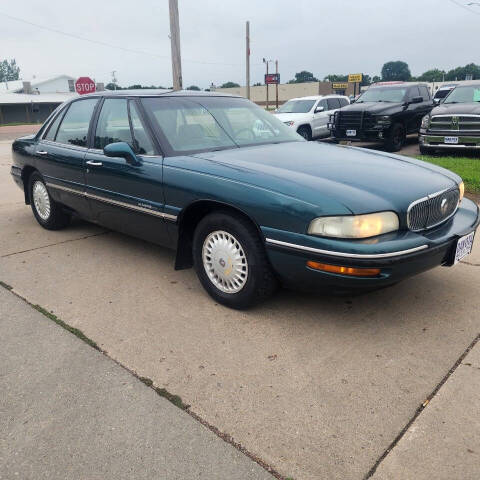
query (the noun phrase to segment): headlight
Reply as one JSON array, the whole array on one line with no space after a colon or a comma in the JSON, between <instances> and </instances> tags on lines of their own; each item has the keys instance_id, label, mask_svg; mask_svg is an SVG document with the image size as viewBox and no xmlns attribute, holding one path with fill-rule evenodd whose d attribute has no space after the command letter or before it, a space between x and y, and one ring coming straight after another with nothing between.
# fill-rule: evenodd
<instances>
[{"instance_id":1,"label":"headlight","mask_svg":"<svg viewBox=\"0 0 480 480\"><path fill-rule=\"evenodd\" d=\"M287 121L283 123L288 126L293 126L295 122L293 121Z\"/></svg>"},{"instance_id":2,"label":"headlight","mask_svg":"<svg viewBox=\"0 0 480 480\"><path fill-rule=\"evenodd\" d=\"M426 114L422 119L421 126L421 128L426 129L428 129L430 126L430 114Z\"/></svg>"},{"instance_id":3,"label":"headlight","mask_svg":"<svg viewBox=\"0 0 480 480\"><path fill-rule=\"evenodd\" d=\"M377 119L377 123L386 124L391 122L391 120L390 116L386 115L384 116L378 116Z\"/></svg>"},{"instance_id":4,"label":"headlight","mask_svg":"<svg viewBox=\"0 0 480 480\"><path fill-rule=\"evenodd\" d=\"M399 220L397 214L393 212L379 212L379 213L351 216L322 217L314 219L310 224L308 230L309 234L329 237L344 238L366 238L398 230L399 226Z\"/></svg>"},{"instance_id":5,"label":"headlight","mask_svg":"<svg viewBox=\"0 0 480 480\"><path fill-rule=\"evenodd\" d=\"M459 189L459 202L461 202L464 196L464 183L463 181L458 185Z\"/></svg>"}]
</instances>

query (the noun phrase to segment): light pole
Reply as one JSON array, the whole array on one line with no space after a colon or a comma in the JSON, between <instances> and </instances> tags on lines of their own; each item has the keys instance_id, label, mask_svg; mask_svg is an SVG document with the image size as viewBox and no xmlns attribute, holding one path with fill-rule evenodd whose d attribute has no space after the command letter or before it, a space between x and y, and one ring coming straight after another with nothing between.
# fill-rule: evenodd
<instances>
[{"instance_id":1,"label":"light pole","mask_svg":"<svg viewBox=\"0 0 480 480\"><path fill-rule=\"evenodd\" d=\"M267 78L265 79L266 87L266 109L268 112L269 102L269 91L268 87ZM266 73L267 77L269 73L269 64L270 62L273 63L273 60L266 60L264 57L262 62L266 64Z\"/></svg>"}]
</instances>

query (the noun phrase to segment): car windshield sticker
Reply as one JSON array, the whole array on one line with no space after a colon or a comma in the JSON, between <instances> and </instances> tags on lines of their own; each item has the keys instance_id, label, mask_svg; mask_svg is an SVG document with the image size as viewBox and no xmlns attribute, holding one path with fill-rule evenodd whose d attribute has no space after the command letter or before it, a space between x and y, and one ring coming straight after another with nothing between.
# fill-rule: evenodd
<instances>
[{"instance_id":1,"label":"car windshield sticker","mask_svg":"<svg viewBox=\"0 0 480 480\"><path fill-rule=\"evenodd\" d=\"M479 102L480 100L480 89L475 89L474 92L473 101L475 102Z\"/></svg>"}]
</instances>

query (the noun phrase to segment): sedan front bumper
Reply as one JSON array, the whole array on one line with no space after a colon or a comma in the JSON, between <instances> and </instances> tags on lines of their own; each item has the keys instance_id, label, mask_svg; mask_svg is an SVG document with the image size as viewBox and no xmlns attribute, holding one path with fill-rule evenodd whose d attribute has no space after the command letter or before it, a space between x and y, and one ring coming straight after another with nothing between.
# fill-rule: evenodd
<instances>
[{"instance_id":1,"label":"sedan front bumper","mask_svg":"<svg viewBox=\"0 0 480 480\"><path fill-rule=\"evenodd\" d=\"M323 289L339 292L374 289L389 285L437 266L451 264L458 239L475 230L480 222L480 214L478 206L468 199L464 199L456 214L442 225L423 232L399 231L372 239L359 241L333 240L305 235L291 234L283 235L277 230L262 228L266 237L267 252L272 266L283 283L292 288L311 291ZM380 275L373 277L356 277L312 269L307 266L308 260L333 265L357 268L380 268Z\"/></svg>"}]
</instances>

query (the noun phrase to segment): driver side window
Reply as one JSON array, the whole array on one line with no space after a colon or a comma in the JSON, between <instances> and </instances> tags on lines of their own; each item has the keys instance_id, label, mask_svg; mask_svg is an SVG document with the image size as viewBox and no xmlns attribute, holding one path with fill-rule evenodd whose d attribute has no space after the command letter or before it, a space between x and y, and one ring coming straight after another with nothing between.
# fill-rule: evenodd
<instances>
[{"instance_id":1,"label":"driver side window","mask_svg":"<svg viewBox=\"0 0 480 480\"><path fill-rule=\"evenodd\" d=\"M329 111L328 110L328 105L326 100L320 100L318 103L316 108L323 107L323 112Z\"/></svg>"},{"instance_id":2,"label":"driver side window","mask_svg":"<svg viewBox=\"0 0 480 480\"><path fill-rule=\"evenodd\" d=\"M134 147L130 127L128 116L127 99L118 99L106 98L103 104L96 128L94 143L94 148L98 149L102 149L107 145L111 143L122 142L128 143L132 148Z\"/></svg>"}]
</instances>

